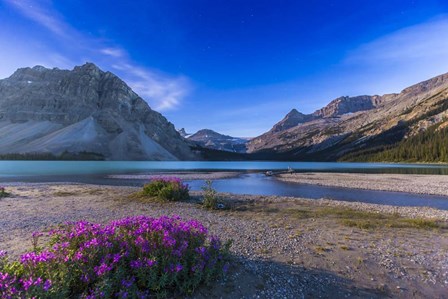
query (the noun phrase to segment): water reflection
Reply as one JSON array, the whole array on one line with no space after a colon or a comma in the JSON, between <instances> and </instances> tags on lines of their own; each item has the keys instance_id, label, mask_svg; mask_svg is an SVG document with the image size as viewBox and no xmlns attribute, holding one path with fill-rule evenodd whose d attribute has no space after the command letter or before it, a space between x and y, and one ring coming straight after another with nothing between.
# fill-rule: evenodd
<instances>
[{"instance_id":1,"label":"water reflection","mask_svg":"<svg viewBox=\"0 0 448 299\"><path fill-rule=\"evenodd\" d=\"M0 161L0 178L11 176L18 176L73 175L114 174L155 172L162 171L208 171L219 170L248 171L285 170L289 167L299 172L346 172L379 173L426 174L433 174L448 175L448 165L426 164L398 164L376 163L353 163L321 162L287 162L249 161L227 162L185 161Z\"/></svg>"},{"instance_id":2,"label":"water reflection","mask_svg":"<svg viewBox=\"0 0 448 299\"><path fill-rule=\"evenodd\" d=\"M375 191L345 188L292 183L280 181L272 177L268 177L261 174L246 174L236 178L217 180L213 183L214 187L219 191L240 194L273 195L299 197L315 199L324 198L354 202L360 202L401 206L427 206L441 209L448 210L448 196L437 196L416 194L397 192ZM189 181L192 190L199 190L204 185L204 181Z\"/></svg>"}]
</instances>

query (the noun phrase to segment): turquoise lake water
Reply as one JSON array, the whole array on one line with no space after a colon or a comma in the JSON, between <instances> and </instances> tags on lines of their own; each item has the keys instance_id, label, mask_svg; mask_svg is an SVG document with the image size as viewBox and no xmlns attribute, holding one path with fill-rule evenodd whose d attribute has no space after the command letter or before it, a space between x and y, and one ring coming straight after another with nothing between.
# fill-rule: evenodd
<instances>
[{"instance_id":1,"label":"turquoise lake water","mask_svg":"<svg viewBox=\"0 0 448 299\"><path fill-rule=\"evenodd\" d=\"M0 177L17 176L17 177L26 176L71 175L79 175L137 173L141 173L159 171L168 171L231 170L243 171L284 170L290 167L297 171L351 172L380 173L403 173L426 174L443 174L448 175L448 165L406 164L364 163L311 162L268 162L264 161L224 162L182 161L69 161L0 161Z\"/></svg>"},{"instance_id":2,"label":"turquoise lake water","mask_svg":"<svg viewBox=\"0 0 448 299\"><path fill-rule=\"evenodd\" d=\"M214 187L220 192L227 192L239 194L272 195L300 197L316 199L321 198L348 201L354 201L401 206L426 206L448 210L448 196L421 195L408 193L364 190L283 182L263 174L265 170L279 171L286 170L289 166L297 172L334 172L338 172L371 173L431 174L448 175L448 165L402 164L367 163L324 163L302 162L208 162L184 161L180 162L106 161L0 161L0 183L25 182L72 182L114 185L142 186L147 180L130 179L130 180L109 178L108 175L117 174L138 174L160 172L198 171L238 171L242 173L237 177L214 180ZM204 183L201 179L193 181L187 181L190 185L192 190L200 190Z\"/></svg>"}]
</instances>

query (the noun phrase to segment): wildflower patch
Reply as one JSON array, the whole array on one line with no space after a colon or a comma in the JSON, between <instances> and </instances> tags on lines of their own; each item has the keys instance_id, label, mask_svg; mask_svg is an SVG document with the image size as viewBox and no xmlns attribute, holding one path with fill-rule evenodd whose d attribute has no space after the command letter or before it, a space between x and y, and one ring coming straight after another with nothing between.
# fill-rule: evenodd
<instances>
[{"instance_id":1,"label":"wildflower patch","mask_svg":"<svg viewBox=\"0 0 448 299\"><path fill-rule=\"evenodd\" d=\"M33 251L22 255L19 261L9 261L5 252L0 251L0 298L150 298L170 297L182 294L191 294L197 287L214 279L226 272L228 267L228 254L230 243L222 244L217 237L209 236L206 228L196 220L182 221L179 216L154 218L143 216L137 216L114 221L106 225L102 225L83 221L66 224L60 228L49 232L50 242L41 248L37 244L40 233L33 234Z\"/></svg>"}]
</instances>

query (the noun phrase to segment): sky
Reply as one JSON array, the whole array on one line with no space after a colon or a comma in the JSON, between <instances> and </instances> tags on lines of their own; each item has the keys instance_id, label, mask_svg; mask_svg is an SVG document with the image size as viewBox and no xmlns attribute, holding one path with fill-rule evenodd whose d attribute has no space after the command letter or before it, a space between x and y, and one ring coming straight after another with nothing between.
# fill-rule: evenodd
<instances>
[{"instance_id":1,"label":"sky","mask_svg":"<svg viewBox=\"0 0 448 299\"><path fill-rule=\"evenodd\" d=\"M17 68L38 65L68 69L89 62L97 64L101 69L115 73L148 102L151 108L161 113L179 129L184 128L190 133L206 128L237 137L254 137L267 131L293 108L305 113L310 113L324 106L337 97L400 92L403 88L438 75L448 72L448 0L333 1L313 0L161 0L157 1L63 0L0 0L0 78L8 78Z\"/></svg>"}]
</instances>

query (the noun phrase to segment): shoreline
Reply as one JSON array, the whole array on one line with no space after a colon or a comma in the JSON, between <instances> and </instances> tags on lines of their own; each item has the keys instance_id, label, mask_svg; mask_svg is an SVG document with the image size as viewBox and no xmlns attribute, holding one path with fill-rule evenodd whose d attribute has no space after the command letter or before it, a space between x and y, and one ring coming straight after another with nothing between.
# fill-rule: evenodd
<instances>
[{"instance_id":1,"label":"shoreline","mask_svg":"<svg viewBox=\"0 0 448 299\"><path fill-rule=\"evenodd\" d=\"M355 202L338 200L321 198L322 199L314 199L299 197L260 195L225 193L218 193L218 195L232 201L240 201L266 203L276 203L280 202L285 203L301 204L312 205L320 207L346 208L360 211L391 215L396 215L413 219L427 219L444 221L448 221L448 210L443 210L430 207L399 206L379 204L359 202ZM195 196L200 196L204 193L201 191L189 192Z\"/></svg>"},{"instance_id":2,"label":"shoreline","mask_svg":"<svg viewBox=\"0 0 448 299\"><path fill-rule=\"evenodd\" d=\"M402 174L378 174L356 173L341 173L319 172L309 172L305 173L280 174L276 176L278 180L291 183L305 184L325 186L366 190L385 191L411 193L418 194L431 195L448 196L448 176L438 175Z\"/></svg>"},{"instance_id":3,"label":"shoreline","mask_svg":"<svg viewBox=\"0 0 448 299\"><path fill-rule=\"evenodd\" d=\"M389 297L408 298L413 295L420 297L441 297L448 286L448 227L448 211L429 209L386 206L369 204L273 196L241 195L222 193L218 194L219 198L230 205L229 210L204 210L200 204L202 192L191 192L192 199L185 202L146 202L131 200L129 196L142 188L136 187L54 183L23 183L7 187L12 197L0 198L0 208L2 215L0 222L0 250L8 250L14 259L31 247L31 234L35 231L45 231L63 222L81 220L102 223L129 216L144 215L153 217L179 215L184 219L197 219L209 229L210 233L224 240L233 239L232 253L233 261L228 277L213 284L213 288L201 288L192 298L222 297L227 298L249 298L258 296L262 298L333 297L361 297L378 298ZM423 228L383 226L384 220L394 224L398 214L411 218L440 219L442 228ZM348 225L343 221L364 221L363 216L378 217L375 223L381 226L366 229Z\"/></svg>"},{"instance_id":4,"label":"shoreline","mask_svg":"<svg viewBox=\"0 0 448 299\"><path fill-rule=\"evenodd\" d=\"M241 194L225 192L217 192L217 196L226 198L229 202L249 202L270 203L280 202L301 203L318 206L341 207L349 208L355 210L370 212L399 215L403 217L416 218L432 219L444 221L448 221L448 210L439 209L426 206L400 206L384 204L369 203L358 201L350 201L322 198L317 199L301 197L274 195ZM3 185L14 194L22 190L35 188L37 193L47 192L48 190L57 189L53 195L59 197L74 196L76 192L72 191L57 191L68 189L115 189L121 191L117 194L124 192L135 192L142 188L138 186L134 186L91 184L76 182L10 182ZM204 191L190 191L191 196L196 197L201 197ZM0 198L0 202L12 198L8 196L4 198ZM33 193L24 195L25 199L33 195ZM95 195L94 191L91 195Z\"/></svg>"},{"instance_id":5,"label":"shoreline","mask_svg":"<svg viewBox=\"0 0 448 299\"><path fill-rule=\"evenodd\" d=\"M243 173L243 171L239 172L231 171L202 171L198 172L188 171L177 171L175 172L162 172L158 173L138 174L126 174L108 175L107 178L117 179L132 180L149 180L160 177L175 177L179 178L183 180L213 180L222 179L233 178L237 177Z\"/></svg>"}]
</instances>

